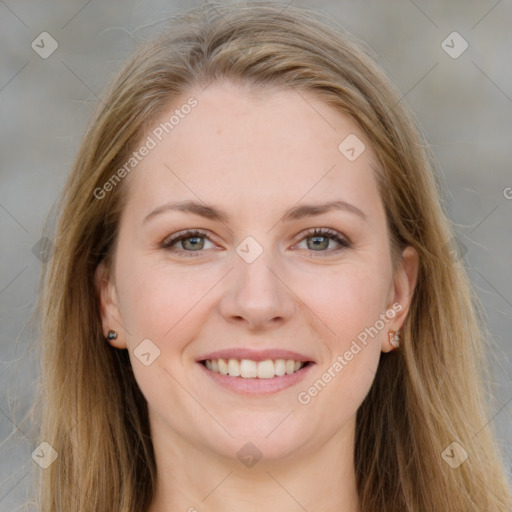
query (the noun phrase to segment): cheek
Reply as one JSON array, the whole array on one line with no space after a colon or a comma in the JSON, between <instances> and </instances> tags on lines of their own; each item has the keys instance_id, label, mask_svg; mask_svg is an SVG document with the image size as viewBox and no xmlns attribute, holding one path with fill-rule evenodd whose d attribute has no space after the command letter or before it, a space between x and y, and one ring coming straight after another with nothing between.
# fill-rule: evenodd
<instances>
[{"instance_id":1,"label":"cheek","mask_svg":"<svg viewBox=\"0 0 512 512\"><path fill-rule=\"evenodd\" d=\"M319 389L316 396L310 397L313 407L309 412L317 414L318 416L327 415L330 421L324 421L324 425L331 425L327 427L334 433L346 422L354 416L367 395L375 378L380 356L380 351L369 345L365 347L361 346L361 352L355 355L352 360L347 362L344 366L338 361L342 368L332 364L325 368L320 378L311 383L311 387ZM329 380L323 389L318 380L324 381Z\"/></svg>"},{"instance_id":2,"label":"cheek","mask_svg":"<svg viewBox=\"0 0 512 512\"><path fill-rule=\"evenodd\" d=\"M318 275L308 283L297 293L306 298L307 306L323 321L316 324L321 326L321 337L319 341L326 349L317 373L302 389L302 395L298 397L301 404L307 404L305 410L325 420L326 413L329 419L322 423L333 433L354 415L366 396L373 382L378 366L381 353L381 342L387 334L387 324L381 320L381 315L385 314L387 283L382 277L382 271L368 265L348 265L328 275Z\"/></svg>"},{"instance_id":3,"label":"cheek","mask_svg":"<svg viewBox=\"0 0 512 512\"><path fill-rule=\"evenodd\" d=\"M361 261L355 264L348 264L337 267L318 269L313 273L293 276L294 290L297 294L323 323L330 337L342 345L354 338L367 327L373 326L385 309L390 280L390 275L386 268L379 265Z\"/></svg>"},{"instance_id":4,"label":"cheek","mask_svg":"<svg viewBox=\"0 0 512 512\"><path fill-rule=\"evenodd\" d=\"M191 324L191 320L200 309L200 302L219 279L218 275L214 271L206 272L193 271L191 267L178 268L175 264L171 267L169 263L158 261L148 255L134 253L129 257L119 261L117 277L118 277L119 302L122 316L132 340L147 338L162 342L172 336L176 339L176 332Z\"/></svg>"}]
</instances>

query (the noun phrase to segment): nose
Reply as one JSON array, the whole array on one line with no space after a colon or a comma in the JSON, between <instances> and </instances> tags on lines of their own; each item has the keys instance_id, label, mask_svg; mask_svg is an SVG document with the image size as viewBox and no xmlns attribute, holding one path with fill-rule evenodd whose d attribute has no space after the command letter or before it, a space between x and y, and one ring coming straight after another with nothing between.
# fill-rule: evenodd
<instances>
[{"instance_id":1,"label":"nose","mask_svg":"<svg viewBox=\"0 0 512 512\"><path fill-rule=\"evenodd\" d=\"M227 322L243 324L252 331L261 331L275 328L289 320L297 310L296 299L287 282L285 273L272 256L270 251L264 251L255 261L248 263L240 257L235 256L234 269L227 275L224 283L225 291L220 302L220 312Z\"/></svg>"}]
</instances>

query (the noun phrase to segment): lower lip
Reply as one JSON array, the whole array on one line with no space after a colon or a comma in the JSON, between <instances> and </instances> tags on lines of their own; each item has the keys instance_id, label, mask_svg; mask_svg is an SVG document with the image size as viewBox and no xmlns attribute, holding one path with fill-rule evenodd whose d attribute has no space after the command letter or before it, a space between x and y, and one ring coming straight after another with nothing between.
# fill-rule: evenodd
<instances>
[{"instance_id":1,"label":"lower lip","mask_svg":"<svg viewBox=\"0 0 512 512\"><path fill-rule=\"evenodd\" d=\"M214 372L208 369L201 363L197 363L211 380L223 387L240 394L245 395L267 395L275 393L291 387L295 385L303 379L309 372L315 363L309 362L308 365L293 373L266 379L234 377Z\"/></svg>"}]
</instances>

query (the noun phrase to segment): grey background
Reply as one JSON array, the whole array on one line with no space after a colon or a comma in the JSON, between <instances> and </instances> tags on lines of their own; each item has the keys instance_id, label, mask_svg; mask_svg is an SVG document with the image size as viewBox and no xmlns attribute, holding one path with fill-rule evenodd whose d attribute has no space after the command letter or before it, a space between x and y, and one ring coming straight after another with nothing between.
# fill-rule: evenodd
<instances>
[{"instance_id":1,"label":"grey background","mask_svg":"<svg viewBox=\"0 0 512 512\"><path fill-rule=\"evenodd\" d=\"M32 350L34 334L28 321L33 310L41 263L32 248L41 238L43 224L61 190L93 108L111 76L139 40L149 38L162 28L163 18L197 3L170 1L59 1L0 0L0 163L0 511L13 511L30 491L33 443L30 419L25 417L37 378L37 363ZM378 54L380 63L396 83L419 120L436 155L445 185L445 200L464 252L463 257L484 307L497 348L492 380L498 384L493 416L485 428L495 428L510 468L512 464L512 365L511 361L512 301L512 240L511 236L512 202L506 188L512 186L512 122L512 2L491 0L471 1L370 0L326 1L293 2L299 6L316 7L336 18L347 30L364 41ZM30 46L32 42L43 31L49 32L60 46L48 59L41 59ZM453 60L440 45L452 31L458 31L470 46L459 58Z\"/></svg>"}]
</instances>

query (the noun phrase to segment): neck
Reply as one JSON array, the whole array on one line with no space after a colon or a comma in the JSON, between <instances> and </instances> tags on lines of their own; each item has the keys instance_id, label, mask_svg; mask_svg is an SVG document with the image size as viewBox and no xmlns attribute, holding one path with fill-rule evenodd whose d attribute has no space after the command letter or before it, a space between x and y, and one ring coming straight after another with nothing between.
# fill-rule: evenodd
<instances>
[{"instance_id":1,"label":"neck","mask_svg":"<svg viewBox=\"0 0 512 512\"><path fill-rule=\"evenodd\" d=\"M291 454L287 458L268 460L264 456L253 465L246 466L237 458L230 458L195 447L178 439L153 437L157 468L157 482L155 496L147 512L168 512L172 511L195 512L233 512L241 510L245 512L257 512L264 510L271 512L289 512L321 510L327 512L359 512L353 459L355 418L325 444Z\"/></svg>"}]
</instances>

